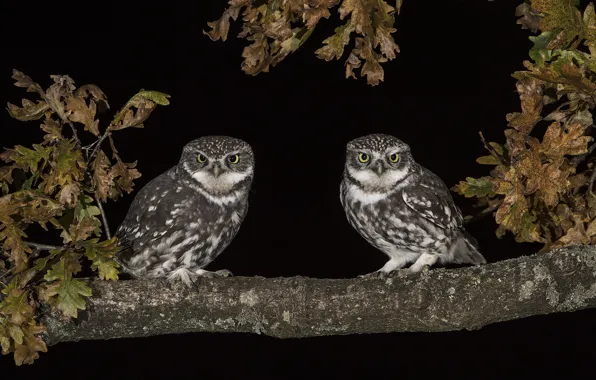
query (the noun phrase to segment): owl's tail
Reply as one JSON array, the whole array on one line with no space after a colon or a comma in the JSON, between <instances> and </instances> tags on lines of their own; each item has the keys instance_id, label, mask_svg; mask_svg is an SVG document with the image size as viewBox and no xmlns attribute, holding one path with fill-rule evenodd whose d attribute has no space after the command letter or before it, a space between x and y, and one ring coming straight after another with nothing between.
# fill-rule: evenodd
<instances>
[{"instance_id":1,"label":"owl's tail","mask_svg":"<svg viewBox=\"0 0 596 380\"><path fill-rule=\"evenodd\" d=\"M470 234L466 231L462 229L462 233L459 239L457 244L455 244L453 254L453 262L457 264L465 264L480 265L488 263L483 256L479 251L479 246L476 239Z\"/></svg>"}]
</instances>

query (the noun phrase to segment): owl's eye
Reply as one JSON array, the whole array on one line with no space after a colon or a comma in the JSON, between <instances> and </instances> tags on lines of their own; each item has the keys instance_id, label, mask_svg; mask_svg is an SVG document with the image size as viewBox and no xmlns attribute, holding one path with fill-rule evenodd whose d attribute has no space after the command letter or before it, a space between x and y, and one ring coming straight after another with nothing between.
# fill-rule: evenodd
<instances>
[{"instance_id":1,"label":"owl's eye","mask_svg":"<svg viewBox=\"0 0 596 380\"><path fill-rule=\"evenodd\" d=\"M365 153L360 153L358 157L360 162L365 163L369 161L369 156Z\"/></svg>"},{"instance_id":2,"label":"owl's eye","mask_svg":"<svg viewBox=\"0 0 596 380\"><path fill-rule=\"evenodd\" d=\"M239 155L235 154L228 156L228 161L233 164L237 164L239 161Z\"/></svg>"},{"instance_id":3,"label":"owl's eye","mask_svg":"<svg viewBox=\"0 0 596 380\"><path fill-rule=\"evenodd\" d=\"M197 157L197 159L199 163L203 163L206 162L207 158L203 155L199 153Z\"/></svg>"},{"instance_id":4,"label":"owl's eye","mask_svg":"<svg viewBox=\"0 0 596 380\"><path fill-rule=\"evenodd\" d=\"M398 155L394 153L389 156L389 159L390 161L395 163L398 162L399 158L399 156Z\"/></svg>"}]
</instances>

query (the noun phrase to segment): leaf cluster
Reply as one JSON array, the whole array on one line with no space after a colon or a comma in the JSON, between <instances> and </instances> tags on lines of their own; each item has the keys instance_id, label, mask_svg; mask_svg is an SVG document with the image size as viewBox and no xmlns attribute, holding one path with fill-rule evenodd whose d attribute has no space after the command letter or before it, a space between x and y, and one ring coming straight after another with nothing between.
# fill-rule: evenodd
<instances>
[{"instance_id":1,"label":"leaf cluster","mask_svg":"<svg viewBox=\"0 0 596 380\"><path fill-rule=\"evenodd\" d=\"M592 191L596 170L592 154L594 147L591 132L594 126L592 114L596 101L596 17L594 3L589 3L581 12L577 0L528 0L516 8L517 21L525 29L540 33L529 38L534 43L529 53L530 60L523 61L524 70L513 73L522 111L506 114L508 125L504 132L505 144L488 143L482 138L489 155L476 159L479 164L493 166L488 175L480 178L468 178L454 187L453 191L470 198L477 198L478 205L484 208L484 212L493 211L498 227L496 233L499 238L509 231L518 242L542 243L542 251L569 244L594 244L596 240L596 197Z\"/></svg>"},{"instance_id":2,"label":"leaf cluster","mask_svg":"<svg viewBox=\"0 0 596 380\"><path fill-rule=\"evenodd\" d=\"M226 41L230 26L230 20L236 21L242 12L243 28L237 36L253 42L242 51L242 71L251 75L267 72L304 44L321 19L328 19L331 15L331 9L339 5L337 10L342 21L347 21L335 29L335 33L323 41L323 46L315 51L318 58L328 61L342 57L354 34L354 45L345 62L347 78L351 77L357 79L356 73L359 68L361 77L366 76L368 84L374 86L384 79L384 71L381 64L395 58L400 49L393 39L395 16L395 12L399 13L403 0L397 0L394 7L384 0L270 0L266 1L248 0L229 0L229 6L218 20L207 23L211 30L205 33L214 41L219 39Z\"/></svg>"},{"instance_id":3,"label":"leaf cluster","mask_svg":"<svg viewBox=\"0 0 596 380\"><path fill-rule=\"evenodd\" d=\"M18 70L13 70L14 85L38 96L36 100L22 99L21 106L8 103L7 110L12 117L20 121L40 121L43 140L29 147L20 145L4 150L0 157L5 164L0 167L0 274L0 341L3 355L13 352L16 365L32 363L47 348L39 336L45 328L37 322L41 305L46 305L66 318L76 318L79 310L84 310L91 290L84 279L75 277L82 272L85 261L90 262L90 269L103 280L117 280L119 265L114 257L119 250L116 238L110 235L101 203L117 199L133 190L134 180L141 176L134 162L124 162L117 151L112 133L127 128L142 128L145 121L158 105L169 105L169 95L154 91L140 91L132 97L105 128L100 127L99 112L110 108L106 97L100 88L92 84L76 87L74 81L67 75L52 75L53 83L46 89ZM26 241L28 228L37 224L49 234L55 232L54 240L60 237L61 245L42 254L38 244ZM104 151L101 144L106 140L110 142L111 158ZM82 137L95 141L83 147ZM79 137L81 130L87 133Z\"/></svg>"}]
</instances>

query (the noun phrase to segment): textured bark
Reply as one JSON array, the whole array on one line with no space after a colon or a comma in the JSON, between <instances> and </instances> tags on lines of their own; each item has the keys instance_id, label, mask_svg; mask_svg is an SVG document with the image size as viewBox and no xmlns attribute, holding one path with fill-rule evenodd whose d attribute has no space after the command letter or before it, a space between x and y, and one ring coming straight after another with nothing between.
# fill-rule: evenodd
<instances>
[{"instance_id":1,"label":"textured bark","mask_svg":"<svg viewBox=\"0 0 596 380\"><path fill-rule=\"evenodd\" d=\"M42 320L48 329L46 339L49 345L70 341L137 337L194 332L250 332L282 338L390 332L472 330L494 323L544 314L573 311L596 307L596 247L576 246L476 267L450 269L438 268L417 274L402 271L387 279L341 279L234 277L219 279L203 279L195 290L172 287L161 281L130 280L124 281L96 281L92 283L93 293L86 310L73 322L63 322L58 317L46 314Z\"/></svg>"}]
</instances>

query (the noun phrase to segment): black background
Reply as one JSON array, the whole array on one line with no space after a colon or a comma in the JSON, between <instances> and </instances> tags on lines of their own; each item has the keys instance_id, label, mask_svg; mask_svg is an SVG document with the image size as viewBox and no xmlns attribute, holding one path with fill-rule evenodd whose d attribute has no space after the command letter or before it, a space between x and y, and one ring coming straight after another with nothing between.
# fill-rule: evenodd
<instances>
[{"instance_id":1,"label":"black background","mask_svg":"<svg viewBox=\"0 0 596 380\"><path fill-rule=\"evenodd\" d=\"M449 188L468 176L476 177L487 174L487 167L475 163L476 157L486 154L477 132L482 131L489 141L504 141L505 114L521 109L511 74L527 60L531 33L516 24L515 1L468 0L432 2L406 0L397 19L395 38L401 49L396 60L385 64L385 82L376 87L366 86L366 79L344 79L344 59L326 63L312 53L339 23L337 12L322 22L306 44L270 72L251 77L240 70L242 48L248 43L236 37L241 23L233 23L227 43L213 42L201 32L224 11L227 1L205 0L190 2L46 2L2 2L3 47L2 74L3 101L20 105L21 97L35 98L12 84L11 69L21 70L45 87L51 84L50 74L68 74L77 84L96 83L107 94L111 107L109 117L141 88L170 93L171 106L157 108L143 128L124 130L113 135L124 161L136 161L143 176L136 181L136 189L176 163L183 145L198 136L212 134L232 135L248 141L256 152L256 176L248 216L234 242L208 269L228 268L236 275L285 276L302 275L323 278L351 277L379 269L387 257L367 244L347 223L338 196L346 143L352 138L375 132L394 134L409 144L417 161L441 176ZM467 374L482 378L577 373L585 369L595 369L596 312L589 310L500 323L472 332L383 334L282 340L249 334L191 334L92 342L64 343L49 348L34 365L16 368L11 355L0 358L0 372L7 380L11 374L27 377L40 373L69 377L166 378L172 376L248 378L255 376L278 378L368 377L401 378ZM510 235L497 240L494 219L489 217L467 227L477 238L489 263L534 252L539 246L515 243ZM0 144L3 148L40 142L42 134L37 122L20 123L4 112ZM113 231L122 220L135 193L105 207ZM473 212L471 200L453 195L465 214Z\"/></svg>"}]
</instances>

